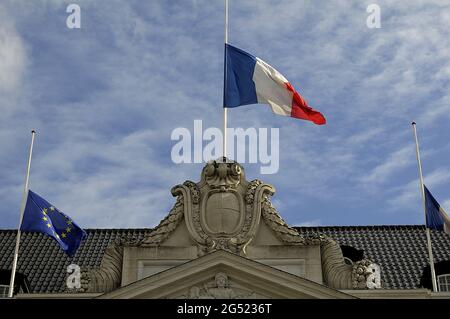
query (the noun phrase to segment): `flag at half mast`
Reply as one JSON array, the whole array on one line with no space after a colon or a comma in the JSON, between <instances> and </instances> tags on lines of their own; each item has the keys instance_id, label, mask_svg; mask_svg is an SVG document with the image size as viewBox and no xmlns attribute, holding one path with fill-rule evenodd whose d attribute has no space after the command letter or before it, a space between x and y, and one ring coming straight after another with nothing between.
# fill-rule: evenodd
<instances>
[{"instance_id":1,"label":"flag at half mast","mask_svg":"<svg viewBox=\"0 0 450 319\"><path fill-rule=\"evenodd\" d=\"M21 231L39 232L47 235L54 239L69 256L73 256L76 252L80 245L82 240L87 236L86 232L82 229L69 217L37 194L29 190L23 218L21 226Z\"/></svg>"},{"instance_id":2,"label":"flag at half mast","mask_svg":"<svg viewBox=\"0 0 450 319\"><path fill-rule=\"evenodd\" d=\"M251 104L269 104L272 110L276 114L311 121L318 125L322 125L326 123L325 117L319 112L310 107L306 101L294 88L285 77L274 68L261 59L231 45L225 43L225 77L224 100L224 107L229 108Z\"/></svg>"},{"instance_id":3,"label":"flag at half mast","mask_svg":"<svg viewBox=\"0 0 450 319\"><path fill-rule=\"evenodd\" d=\"M424 184L425 199L426 209L426 226L430 229L441 231L446 232L444 233L450 234L450 219L444 210L430 192Z\"/></svg>"}]
</instances>

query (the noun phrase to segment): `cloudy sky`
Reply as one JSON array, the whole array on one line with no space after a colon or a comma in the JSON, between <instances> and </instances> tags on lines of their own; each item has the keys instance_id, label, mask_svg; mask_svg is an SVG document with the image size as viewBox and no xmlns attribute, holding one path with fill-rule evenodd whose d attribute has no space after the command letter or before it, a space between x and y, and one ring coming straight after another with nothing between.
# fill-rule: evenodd
<instances>
[{"instance_id":1,"label":"cloudy sky","mask_svg":"<svg viewBox=\"0 0 450 319\"><path fill-rule=\"evenodd\" d=\"M179 126L193 130L194 120L201 119L204 127L222 127L222 109L224 5L222 0L81 1L48 1L1 0L0 9L0 228L17 228L31 128L38 131L33 158L30 187L86 228L129 227L153 227L168 212L175 201L170 194L171 187L187 179L197 181L203 164L174 164L171 159L171 132ZM450 0L380 1L230 0L229 42L265 60L286 76L312 106L324 114L329 122L323 127L308 122L273 115L267 106L246 106L229 111L229 127L280 128L280 168L276 175L260 175L260 164L244 164L248 180L258 178L274 185L277 189L273 202L287 222L293 225L346 225L423 224L423 218L411 121L417 121L426 184L443 206L450 210ZM81 6L81 29L68 29L66 8L71 2ZM377 3L381 9L381 29L369 29L366 24L368 4Z\"/></svg>"}]
</instances>

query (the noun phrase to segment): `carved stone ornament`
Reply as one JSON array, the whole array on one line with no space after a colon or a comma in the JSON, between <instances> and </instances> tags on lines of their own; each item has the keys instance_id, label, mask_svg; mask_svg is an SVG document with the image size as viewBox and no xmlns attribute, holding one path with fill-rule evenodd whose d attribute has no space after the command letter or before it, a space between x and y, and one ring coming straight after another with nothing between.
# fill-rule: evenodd
<instances>
[{"instance_id":1,"label":"carved stone ornament","mask_svg":"<svg viewBox=\"0 0 450 319\"><path fill-rule=\"evenodd\" d=\"M370 289L381 288L380 267L369 260L365 259L356 262L352 265L345 263L341 248L337 242L327 237L321 237L321 248L322 266L324 281L329 287L337 289Z\"/></svg>"},{"instance_id":2,"label":"carved stone ornament","mask_svg":"<svg viewBox=\"0 0 450 319\"><path fill-rule=\"evenodd\" d=\"M139 245L144 246L156 246L162 243L169 233L174 230L183 217L188 230L193 240L197 243L199 250L199 256L215 250L222 249L245 256L245 248L255 236L260 221L262 206L268 206L268 196L274 193L273 187L256 180L252 182L246 181L243 168L235 161L218 160L207 163L202 172L200 182L187 181L181 185L175 186L172 190L172 194L177 197L177 203L170 213ZM278 228L283 227L283 222L277 221L271 223Z\"/></svg>"},{"instance_id":3,"label":"carved stone ornament","mask_svg":"<svg viewBox=\"0 0 450 319\"><path fill-rule=\"evenodd\" d=\"M172 194L177 197L177 202L169 215L140 242L139 246L156 246L162 243L177 226L183 218L191 236L198 245L200 255L216 250L221 249L242 255L246 255L246 248L255 236L261 219L272 229L277 238L288 245L304 245L321 243L315 238L306 238L302 236L294 229L287 225L270 202L270 197L275 191L273 187L258 180L248 182L245 178L244 169L236 162L222 159L207 163L203 169L200 182L187 181L181 185L175 186L172 190Z\"/></svg>"},{"instance_id":4,"label":"carved stone ornament","mask_svg":"<svg viewBox=\"0 0 450 319\"><path fill-rule=\"evenodd\" d=\"M271 229L276 237L285 245L320 245L323 279L327 286L337 289L357 289L380 288L381 284L378 268L368 260L359 261L353 265L346 264L339 243L321 234L301 235L293 228L288 226L272 205L270 197L275 191L273 187L258 180L248 182L245 178L244 169L236 162L223 159L206 163L201 174L201 179L198 183L187 181L172 188L171 193L177 198L174 206L166 217L140 241L115 244L107 249L99 269L85 270L82 274L80 291L89 292L108 292L120 286L124 246L141 247L157 247L163 244L184 219L189 234L197 246L198 257L210 252L221 249L246 257L246 248L253 240L259 228L261 220ZM199 287L199 291L194 287L192 293L196 296L205 296L220 291L224 293L223 287L216 287L214 291Z\"/></svg>"},{"instance_id":5,"label":"carved stone ornament","mask_svg":"<svg viewBox=\"0 0 450 319\"><path fill-rule=\"evenodd\" d=\"M365 270L369 272L369 276L367 276L366 281L366 287L369 289L378 289L382 288L381 283L381 270L380 266L374 263L371 263Z\"/></svg>"},{"instance_id":6,"label":"carved stone ornament","mask_svg":"<svg viewBox=\"0 0 450 319\"><path fill-rule=\"evenodd\" d=\"M255 292L235 287L231 284L226 273L221 272L216 274L213 280L202 285L198 285L190 287L185 294L174 298L181 299L256 299L257 297Z\"/></svg>"},{"instance_id":7,"label":"carved stone ornament","mask_svg":"<svg viewBox=\"0 0 450 319\"><path fill-rule=\"evenodd\" d=\"M120 286L122 274L123 246L124 242L120 240L112 244L106 249L99 269L83 269L81 272L81 287L77 289L72 289L66 288L65 292L68 293L107 292L112 291Z\"/></svg>"}]
</instances>

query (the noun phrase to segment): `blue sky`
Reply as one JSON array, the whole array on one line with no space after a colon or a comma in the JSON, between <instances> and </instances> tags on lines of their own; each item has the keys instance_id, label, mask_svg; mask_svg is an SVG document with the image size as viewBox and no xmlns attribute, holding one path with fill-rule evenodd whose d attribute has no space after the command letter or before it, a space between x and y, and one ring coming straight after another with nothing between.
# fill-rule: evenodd
<instances>
[{"instance_id":1,"label":"blue sky","mask_svg":"<svg viewBox=\"0 0 450 319\"><path fill-rule=\"evenodd\" d=\"M178 127L193 129L194 120L202 118L204 127L222 127L222 104L224 5L222 0L82 1L45 1L5 0L0 3L0 228L17 228L31 128L38 131L32 166L31 188L87 228L127 227L154 227L175 203L169 189L187 179L198 181L203 164L173 164L170 157L172 130ZM328 121L327 126L316 126L308 122L273 115L267 106L249 106L229 110L229 127L280 127L280 171L273 175L260 175L258 164L244 164L248 180L258 178L275 185L274 205L290 225L348 225L423 224L423 218L411 121L417 121L426 183L440 203L450 211L450 1L287 1L230 1L229 42L263 59L279 70ZM368 29L366 7L372 3L380 4L382 29ZM68 29L66 8L72 2L81 6L81 29Z\"/></svg>"}]
</instances>

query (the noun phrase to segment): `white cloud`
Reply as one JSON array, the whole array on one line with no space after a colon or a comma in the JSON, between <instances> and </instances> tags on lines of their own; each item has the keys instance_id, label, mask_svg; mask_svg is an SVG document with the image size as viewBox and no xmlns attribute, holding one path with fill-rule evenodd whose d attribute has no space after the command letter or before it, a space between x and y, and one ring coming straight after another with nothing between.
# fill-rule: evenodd
<instances>
[{"instance_id":1,"label":"white cloud","mask_svg":"<svg viewBox=\"0 0 450 319\"><path fill-rule=\"evenodd\" d=\"M372 170L367 176L363 176L361 180L365 183L370 184L379 184L384 182L401 169L406 167L412 164L415 160L414 150L413 145L408 145L399 150L395 151L389 155L385 161L374 168Z\"/></svg>"},{"instance_id":2,"label":"white cloud","mask_svg":"<svg viewBox=\"0 0 450 319\"><path fill-rule=\"evenodd\" d=\"M294 223L293 227L307 227L322 226L322 221L319 219L314 219L316 220L307 221L298 223Z\"/></svg>"},{"instance_id":3,"label":"white cloud","mask_svg":"<svg viewBox=\"0 0 450 319\"><path fill-rule=\"evenodd\" d=\"M6 10L0 4L0 93L5 94L16 90L20 84L26 68L26 51L22 39L16 30Z\"/></svg>"},{"instance_id":4,"label":"white cloud","mask_svg":"<svg viewBox=\"0 0 450 319\"><path fill-rule=\"evenodd\" d=\"M359 145L373 140L377 140L377 136L379 138L381 134L385 131L385 129L381 127L373 127L375 128L370 128L366 130L362 131L360 131L352 135L347 138L347 142L352 144Z\"/></svg>"},{"instance_id":5,"label":"white cloud","mask_svg":"<svg viewBox=\"0 0 450 319\"><path fill-rule=\"evenodd\" d=\"M418 207L417 204L422 202L420 191L419 178L416 179L409 182L403 186L390 188L394 194L391 199L387 201L388 206L391 211L398 211L404 209L409 209L414 207ZM438 169L427 175L424 178L424 183L432 192L432 189L447 184L450 180L450 169Z\"/></svg>"},{"instance_id":6,"label":"white cloud","mask_svg":"<svg viewBox=\"0 0 450 319\"><path fill-rule=\"evenodd\" d=\"M221 127L223 2L200 1L168 3L164 1L138 2L110 1L107 9L99 1L81 1L83 25L81 32L68 32L64 26L66 13L59 1L34 2L13 0L1 12L8 12L6 19L0 19L0 39L4 33L9 44L5 66L0 65L0 88L19 92L19 99L0 97L2 111L7 108L14 111L2 112L0 129L1 173L0 198L4 201L20 196L29 130L34 127L39 131L31 183L51 198L62 209L80 214L82 222L92 227L153 225L167 212L173 202L169 191L171 186L188 178L197 180L201 166L173 166L170 161L170 131L177 126L192 127L193 119L202 118L205 126ZM398 195L396 203L401 209L409 209L408 203L416 198L418 186L401 174L408 167L416 173L410 121L416 118L421 125L421 137L431 145L440 144L441 152L423 151L423 158L428 156L433 169L445 176L442 149L448 149L448 121L450 93L447 89L450 51L448 3L440 1L416 1L406 4L381 1L383 27L379 30L367 30L365 3L325 1L319 3L288 0L276 5L271 0L230 3L230 41L267 61L281 71L316 109L324 113L329 124L319 128L309 123L274 116L266 106L245 107L229 111L229 125L237 127L280 127L280 173L275 176L252 176L273 183L279 190L276 199L286 207L295 207L298 201L312 206L316 215L323 213L321 202L358 203L374 216L391 204L372 201L373 195ZM349 206L348 220L354 220ZM297 213L283 210L284 215ZM270 22L283 20L282 24Z\"/></svg>"},{"instance_id":7,"label":"white cloud","mask_svg":"<svg viewBox=\"0 0 450 319\"><path fill-rule=\"evenodd\" d=\"M88 227L99 225L103 227L138 227L138 225L149 227L156 225L167 213L174 201L170 193L171 187L189 178L179 166L163 165L154 153L156 151L152 146L152 141L161 137L150 130L128 134L117 141L113 141L107 144L100 144L84 139L66 141L45 153L36 154L33 165L32 188L82 224ZM84 171L84 165L95 167L93 171Z\"/></svg>"}]
</instances>

